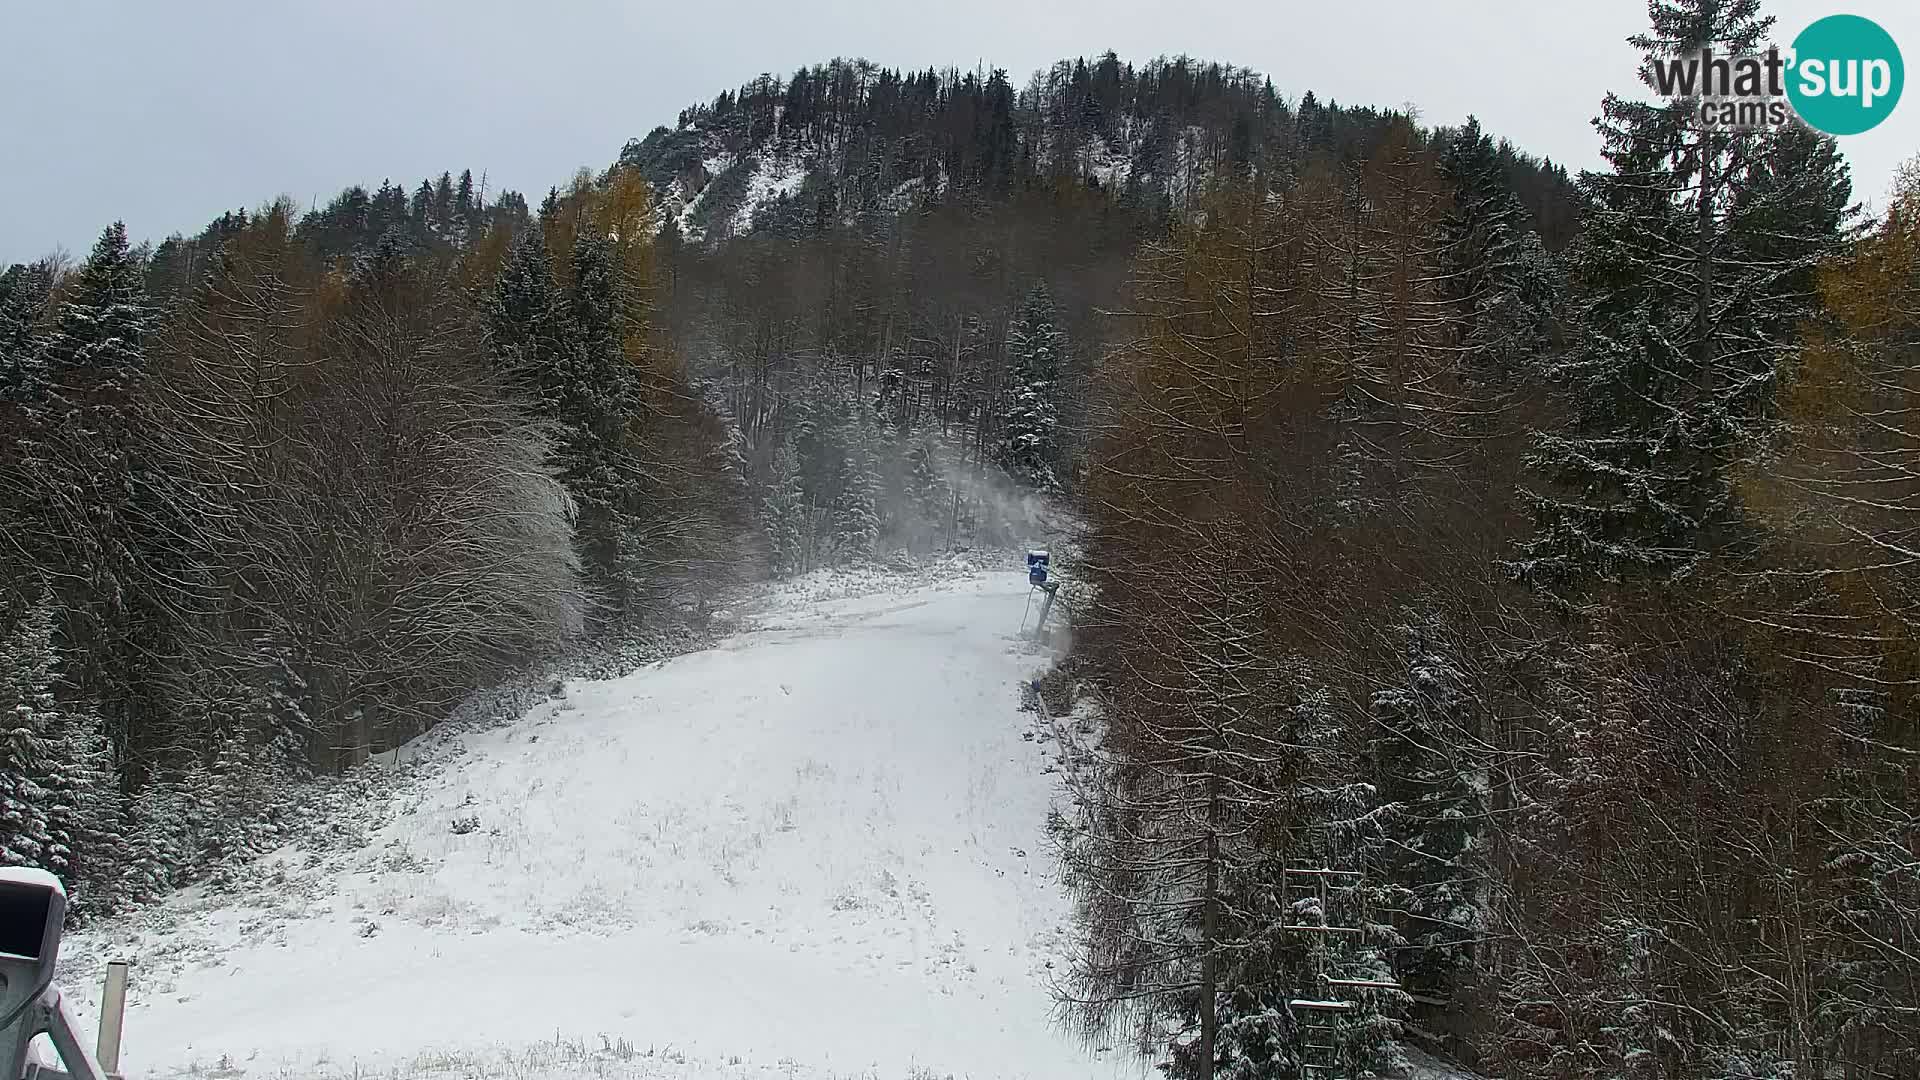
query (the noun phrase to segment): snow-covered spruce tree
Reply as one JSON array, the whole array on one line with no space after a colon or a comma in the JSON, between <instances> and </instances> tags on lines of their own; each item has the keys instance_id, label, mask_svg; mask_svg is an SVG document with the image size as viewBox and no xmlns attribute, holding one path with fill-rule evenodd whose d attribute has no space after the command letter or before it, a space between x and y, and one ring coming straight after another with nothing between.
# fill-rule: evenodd
<instances>
[{"instance_id":1,"label":"snow-covered spruce tree","mask_svg":"<svg viewBox=\"0 0 1920 1080\"><path fill-rule=\"evenodd\" d=\"M66 832L71 853L64 880L76 909L89 913L109 913L122 900L130 855L118 765L97 710L89 707L67 709L62 716L55 777L50 779L48 787L59 791L66 808L63 815L50 814Z\"/></svg>"},{"instance_id":2,"label":"snow-covered spruce tree","mask_svg":"<svg viewBox=\"0 0 1920 1080\"><path fill-rule=\"evenodd\" d=\"M1296 702L1289 710L1283 737L1301 757L1285 793L1294 810L1288 846L1272 852L1292 865L1344 867L1363 873L1358 885L1328 880L1318 897L1289 912L1290 920L1357 926L1358 935L1306 935L1287 944L1294 989L1301 997L1324 997L1328 988L1302 976L1321 969L1357 981L1389 981L1395 976L1389 957L1407 943L1394 927L1381 919L1396 890L1382 855L1379 793L1362 764L1367 730L1362 721L1336 707L1331 692L1314 679L1302 676ZM1353 1006L1337 1018L1342 1065L1354 1075L1393 1075L1404 1071L1397 1040L1409 1002L1405 991L1367 988L1336 995ZM1280 866L1269 863L1270 878L1278 879Z\"/></svg>"},{"instance_id":3,"label":"snow-covered spruce tree","mask_svg":"<svg viewBox=\"0 0 1920 1080\"><path fill-rule=\"evenodd\" d=\"M1693 1048L1680 1043L1675 1033L1662 1022L1662 1013L1669 1007L1663 999L1666 995L1655 979L1656 964L1654 954L1662 936L1659 928L1630 918L1616 918L1597 927L1596 969L1590 984L1582 988L1609 1013L1597 1031L1612 1068L1608 1080L1651 1080L1672 1076Z\"/></svg>"},{"instance_id":4,"label":"snow-covered spruce tree","mask_svg":"<svg viewBox=\"0 0 1920 1080\"><path fill-rule=\"evenodd\" d=\"M1059 386L1067 348L1066 336L1058 324L1058 313L1043 283L1030 291L1008 331L1009 374L1006 393L1007 401L1000 437L993 456L996 463L1017 480L1042 491L1058 490L1060 457L1058 406Z\"/></svg>"},{"instance_id":5,"label":"snow-covered spruce tree","mask_svg":"<svg viewBox=\"0 0 1920 1080\"><path fill-rule=\"evenodd\" d=\"M1730 259L1752 268L1747 285L1753 292L1744 300L1751 311L1756 342L1783 344L1798 368L1800 336L1806 321L1824 311L1818 293L1817 272L1833 256L1852 249L1843 242L1857 234L1858 208L1853 205L1849 169L1834 138L1820 133L1796 120L1752 148L1726 210L1726 239Z\"/></svg>"},{"instance_id":6,"label":"snow-covered spruce tree","mask_svg":"<svg viewBox=\"0 0 1920 1080\"><path fill-rule=\"evenodd\" d=\"M1332 946L1345 944L1345 938L1288 931L1286 925L1324 925L1332 895L1289 907L1279 887L1287 867L1325 864L1336 857L1325 844L1330 831L1322 822L1353 818L1364 801L1364 789L1350 782L1340 743L1339 719L1303 667L1290 658L1274 668L1283 680L1272 695L1281 702L1264 720L1258 739L1270 749L1284 745L1293 752L1273 755L1253 774L1266 793L1264 814L1223 868L1220 897L1224 949L1219 960L1214 1070L1202 1069L1199 1041L1175 1042L1167 1072L1171 1077L1201 1080L1216 1076L1247 1080L1287 1080L1300 1075L1303 1015L1290 1005L1295 998L1322 999L1327 994L1308 973L1323 969L1349 975Z\"/></svg>"},{"instance_id":7,"label":"snow-covered spruce tree","mask_svg":"<svg viewBox=\"0 0 1920 1080\"><path fill-rule=\"evenodd\" d=\"M454 192L453 180L449 171L444 171L434 186L430 210L430 218L434 235L447 240L452 235Z\"/></svg>"},{"instance_id":8,"label":"snow-covered spruce tree","mask_svg":"<svg viewBox=\"0 0 1920 1080\"><path fill-rule=\"evenodd\" d=\"M55 669L52 598L45 593L20 616L0 643L0 863L63 869L67 853L64 841L55 839L46 810L47 793L41 784L55 751L53 727L56 713L52 684Z\"/></svg>"},{"instance_id":9,"label":"snow-covered spruce tree","mask_svg":"<svg viewBox=\"0 0 1920 1080\"><path fill-rule=\"evenodd\" d=\"M486 306L493 366L536 405L539 415L558 424L562 436L555 450L554 470L578 505L577 544L590 581L615 612L624 610L633 592L622 568L625 526L624 437L636 390L623 350L628 323L621 299L619 254L610 241L585 230L574 236L565 289L559 286L543 231L529 228L516 241ZM558 215L558 207L548 207L542 214Z\"/></svg>"},{"instance_id":10,"label":"snow-covered spruce tree","mask_svg":"<svg viewBox=\"0 0 1920 1080\"><path fill-rule=\"evenodd\" d=\"M1442 239L1443 295L1455 305L1454 342L1466 350L1470 378L1477 382L1506 382L1531 370L1547 340L1549 323L1556 303L1558 284L1540 236L1530 228L1526 211L1504 177L1500 150L1472 116L1465 126L1448 135L1439 160L1441 175L1454 186L1453 201L1440 225Z\"/></svg>"},{"instance_id":11,"label":"snow-covered spruce tree","mask_svg":"<svg viewBox=\"0 0 1920 1080\"><path fill-rule=\"evenodd\" d=\"M40 361L36 330L51 292L53 276L45 264L13 264L0 277L0 404L23 401L29 396L31 387L37 384Z\"/></svg>"},{"instance_id":12,"label":"snow-covered spruce tree","mask_svg":"<svg viewBox=\"0 0 1920 1080\"><path fill-rule=\"evenodd\" d=\"M310 688L282 650L265 658L258 679L253 707L254 713L262 719L266 729L266 746L269 756L290 778L301 779L311 775L312 759L307 737L314 727L309 712Z\"/></svg>"},{"instance_id":13,"label":"snow-covered spruce tree","mask_svg":"<svg viewBox=\"0 0 1920 1080\"><path fill-rule=\"evenodd\" d=\"M131 378L145 368L143 346L152 329L139 258L130 250L124 224L117 221L103 232L60 304L42 356L52 378L65 377L61 388L69 395L87 394L67 403L75 408L104 403L93 400L93 396L131 389Z\"/></svg>"},{"instance_id":14,"label":"snow-covered spruce tree","mask_svg":"<svg viewBox=\"0 0 1920 1080\"><path fill-rule=\"evenodd\" d=\"M202 841L206 855L218 871L230 871L235 864L268 850L279 835L274 813L282 779L267 748L250 744L245 727L237 727L220 745L208 777L208 809Z\"/></svg>"},{"instance_id":15,"label":"snow-covered spruce tree","mask_svg":"<svg viewBox=\"0 0 1920 1080\"><path fill-rule=\"evenodd\" d=\"M582 230L575 238L569 306L572 337L558 392L558 416L567 429L562 477L579 506L576 534L587 576L615 620L626 620L649 588L645 554L644 508L635 505L646 485L632 454L630 425L637 411L640 392L636 371L627 356L627 339L631 329L620 252L611 238Z\"/></svg>"},{"instance_id":16,"label":"snow-covered spruce tree","mask_svg":"<svg viewBox=\"0 0 1920 1080\"><path fill-rule=\"evenodd\" d=\"M634 390L624 363L624 339L628 329L627 314L622 303L618 252L610 239L583 231L576 238L571 257L570 287L565 301L570 323L569 355L559 365L556 390L558 411L564 423L577 428L599 448L614 444L629 412Z\"/></svg>"},{"instance_id":17,"label":"snow-covered spruce tree","mask_svg":"<svg viewBox=\"0 0 1920 1080\"><path fill-rule=\"evenodd\" d=\"M1787 141L1812 149L1823 136L1701 129L1686 98L1653 103L1608 94L1596 122L1608 168L1582 174L1583 228L1566 254L1572 345L1551 371L1573 418L1568 428L1539 432L1530 464L1553 482L1533 494L1536 530L1517 565L1525 577L1544 583L1637 571L1673 577L1741 541L1744 532L1729 471L1755 433L1773 416L1779 373L1793 345L1791 325L1768 308L1795 278L1810 282L1811 267L1838 242L1849 182L1835 160L1787 184L1772 161ZM1640 78L1651 87L1660 60L1710 47L1718 55L1749 54L1760 46L1773 21L1758 14L1758 0L1655 0L1651 31L1632 40L1643 51Z\"/></svg>"},{"instance_id":18,"label":"snow-covered spruce tree","mask_svg":"<svg viewBox=\"0 0 1920 1080\"><path fill-rule=\"evenodd\" d=\"M1253 939L1231 956L1222 974L1222 991L1218 999L1218 1058L1227 1064L1213 1074L1223 1080L1280 1080L1298 1075L1298 1023L1289 1010L1289 970L1280 935L1272 933L1265 940ZM1197 1055L1183 1054L1176 1068L1184 1075L1196 1075ZM1226 893L1231 907L1249 895L1235 888Z\"/></svg>"},{"instance_id":19,"label":"snow-covered spruce tree","mask_svg":"<svg viewBox=\"0 0 1920 1080\"><path fill-rule=\"evenodd\" d=\"M1475 704L1442 627L1416 623L1397 628L1406 643L1405 683L1376 691L1371 706L1376 729L1370 750L1379 805L1374 818L1381 832L1376 871L1402 945L1396 952L1395 973L1410 993L1448 999L1473 975L1475 942L1482 930L1477 883L1484 871L1477 861L1485 819L1485 767L1472 713Z\"/></svg>"},{"instance_id":20,"label":"snow-covered spruce tree","mask_svg":"<svg viewBox=\"0 0 1920 1080\"><path fill-rule=\"evenodd\" d=\"M763 518L772 554L774 572L780 576L805 572L811 516L797 454L789 443L782 441L774 453L762 508Z\"/></svg>"},{"instance_id":21,"label":"snow-covered spruce tree","mask_svg":"<svg viewBox=\"0 0 1920 1080\"><path fill-rule=\"evenodd\" d=\"M584 229L574 235L565 289L559 287L542 231L530 229L516 242L486 307L495 367L536 404L539 415L558 424L561 434L554 456L554 469L579 508L574 537L589 581L610 618L623 619L645 587L634 501L639 480L634 474L629 428L640 390L625 351L630 328L624 290L621 252L610 238Z\"/></svg>"},{"instance_id":22,"label":"snow-covered spruce tree","mask_svg":"<svg viewBox=\"0 0 1920 1080\"><path fill-rule=\"evenodd\" d=\"M872 448L873 484L877 537L876 551L891 550L905 544L905 539L901 534L900 505L904 497L904 455L897 424L883 405L877 404L872 407L868 424Z\"/></svg>"},{"instance_id":23,"label":"snow-covered spruce tree","mask_svg":"<svg viewBox=\"0 0 1920 1080\"><path fill-rule=\"evenodd\" d=\"M917 550L932 550L938 548L946 536L953 511L953 492L943 473L940 458L931 440L923 438L914 443L908 455L906 486L906 495L913 521L913 544Z\"/></svg>"},{"instance_id":24,"label":"snow-covered spruce tree","mask_svg":"<svg viewBox=\"0 0 1920 1080\"><path fill-rule=\"evenodd\" d=\"M569 356L569 329L544 240L537 230L526 230L517 238L486 305L490 351L495 366L518 389L544 405L550 415L557 415L561 407L561 383Z\"/></svg>"},{"instance_id":25,"label":"snow-covered spruce tree","mask_svg":"<svg viewBox=\"0 0 1920 1080\"><path fill-rule=\"evenodd\" d=\"M809 369L800 373L786 389L777 409L785 418L777 437L792 448L801 477L802 487L811 492L825 493L833 490L839 466L839 436L845 424L846 402L820 371Z\"/></svg>"},{"instance_id":26,"label":"snow-covered spruce tree","mask_svg":"<svg viewBox=\"0 0 1920 1080\"><path fill-rule=\"evenodd\" d=\"M844 449L836 480L836 492L830 507L832 538L837 558L843 563L873 557L880 532L876 505L877 471L873 431L869 420L862 415L844 428Z\"/></svg>"},{"instance_id":27,"label":"snow-covered spruce tree","mask_svg":"<svg viewBox=\"0 0 1920 1080\"><path fill-rule=\"evenodd\" d=\"M621 586L622 515L621 440L631 389L620 352L624 321L618 300L617 265L611 245L586 234L577 237L570 270L570 289L559 288L542 232L529 228L518 238L487 305L491 351L496 369L548 419L558 424L561 437L554 447L552 468L580 507L575 541L602 598L622 608L631 591Z\"/></svg>"},{"instance_id":28,"label":"snow-covered spruce tree","mask_svg":"<svg viewBox=\"0 0 1920 1080\"><path fill-rule=\"evenodd\" d=\"M455 229L455 239L462 243L468 242L478 222L478 213L482 207L475 200L475 186L470 169L463 169L458 180L452 206L451 223Z\"/></svg>"},{"instance_id":29,"label":"snow-covered spruce tree","mask_svg":"<svg viewBox=\"0 0 1920 1080\"><path fill-rule=\"evenodd\" d=\"M65 683L74 686L76 697L98 702L112 738L118 743L135 730L165 726L167 684L156 658L172 647L163 591L179 582L177 548L188 528L157 447L159 435L151 421L147 350L155 321L145 295L142 256L129 248L123 224L108 227L62 291L39 354L43 391L27 411L19 458L0 469L0 503L11 502L24 518L24 546L38 565L59 570L46 576L56 596Z\"/></svg>"},{"instance_id":30,"label":"snow-covered spruce tree","mask_svg":"<svg viewBox=\"0 0 1920 1080\"><path fill-rule=\"evenodd\" d=\"M60 676L58 653L53 641L55 600L44 591L0 646L0 714L8 718L4 751L0 749L0 815L6 819L0 828L18 839L0 839L13 852L32 840L39 853L29 861L62 877L76 909L92 912L108 911L119 896L118 883L126 862L118 771L98 711L89 705L70 706L58 702L53 689ZM24 813L15 808L24 794L35 801Z\"/></svg>"},{"instance_id":31,"label":"snow-covered spruce tree","mask_svg":"<svg viewBox=\"0 0 1920 1080\"><path fill-rule=\"evenodd\" d=\"M125 879L126 894L129 900L142 903L156 901L183 881L200 856L205 818L205 803L211 786L207 771L195 761L181 773L153 775L134 797L128 811L129 862Z\"/></svg>"}]
</instances>

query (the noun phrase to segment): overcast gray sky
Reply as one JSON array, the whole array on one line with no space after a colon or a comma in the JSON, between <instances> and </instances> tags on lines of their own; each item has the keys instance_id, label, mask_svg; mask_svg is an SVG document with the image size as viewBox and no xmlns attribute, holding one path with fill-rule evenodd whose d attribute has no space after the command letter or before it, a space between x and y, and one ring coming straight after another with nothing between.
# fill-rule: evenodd
<instances>
[{"instance_id":1,"label":"overcast gray sky","mask_svg":"<svg viewBox=\"0 0 1920 1080\"><path fill-rule=\"evenodd\" d=\"M626 140L673 121L681 107L756 76L847 55L898 68L1005 66L1017 84L1055 59L1112 49L1131 61L1182 53L1263 70L1289 100L1306 90L1343 103L1417 106L1427 123L1455 123L1473 111L1490 131L1575 168L1595 163L1597 142L1588 123L1606 89L1632 87L1635 56L1623 39L1644 26L1643 0L1405 0L1242 0L907 0L736 0L664 4L637 0L329 0L323 3L238 0L0 0L0 263L36 257L60 246L81 255L104 224L122 217L137 238L196 230L226 207L255 206L282 192L304 203L387 177L405 183L463 167L534 196L582 166L605 167ZM1874 132L1842 139L1861 197L1878 201L1898 162L1920 151L1920 100L1905 100ZM1775 0L1776 38L1784 45L1813 19L1843 10L1875 19L1895 37L1910 67L1920 58L1920 4L1905 0Z\"/></svg>"}]
</instances>

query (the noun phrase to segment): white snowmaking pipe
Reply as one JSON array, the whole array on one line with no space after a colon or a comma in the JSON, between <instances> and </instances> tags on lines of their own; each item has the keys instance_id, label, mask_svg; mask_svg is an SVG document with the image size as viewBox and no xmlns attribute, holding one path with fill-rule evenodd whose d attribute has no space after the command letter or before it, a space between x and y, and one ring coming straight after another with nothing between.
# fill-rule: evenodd
<instances>
[{"instance_id":1,"label":"white snowmaking pipe","mask_svg":"<svg viewBox=\"0 0 1920 1080\"><path fill-rule=\"evenodd\" d=\"M108 962L101 1006L101 1014L96 1053L100 1068L111 1077L117 1077L128 980L128 962L123 960Z\"/></svg>"}]
</instances>

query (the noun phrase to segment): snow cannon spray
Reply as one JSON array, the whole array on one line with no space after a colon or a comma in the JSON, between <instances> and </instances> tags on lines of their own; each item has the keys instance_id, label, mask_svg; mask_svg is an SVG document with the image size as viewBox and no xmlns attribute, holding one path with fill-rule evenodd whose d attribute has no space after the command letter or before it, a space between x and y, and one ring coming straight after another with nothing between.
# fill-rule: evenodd
<instances>
[{"instance_id":1,"label":"snow cannon spray","mask_svg":"<svg viewBox=\"0 0 1920 1080\"><path fill-rule=\"evenodd\" d=\"M78 1024L53 979L67 905L64 887L56 876L36 868L0 868L0 1052L5 1055L6 1080L40 1077L79 1080L108 1080L93 1055L80 1041ZM27 1063L29 1043L42 1032L49 1034L68 1072L63 1073Z\"/></svg>"}]
</instances>

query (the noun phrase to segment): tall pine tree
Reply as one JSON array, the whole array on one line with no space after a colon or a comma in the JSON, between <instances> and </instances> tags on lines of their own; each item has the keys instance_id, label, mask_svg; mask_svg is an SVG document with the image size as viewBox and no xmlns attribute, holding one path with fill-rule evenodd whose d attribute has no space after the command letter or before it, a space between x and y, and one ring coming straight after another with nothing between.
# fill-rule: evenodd
<instances>
[{"instance_id":1,"label":"tall pine tree","mask_svg":"<svg viewBox=\"0 0 1920 1080\"><path fill-rule=\"evenodd\" d=\"M1476 118L1445 140L1440 157L1441 172L1454 186L1454 200L1440 226L1443 239L1443 293L1454 305L1455 345L1465 350L1471 376L1480 383L1509 381L1530 366L1545 345L1557 285L1543 244L1530 225L1525 208L1509 186L1493 139L1482 131Z\"/></svg>"},{"instance_id":2,"label":"tall pine tree","mask_svg":"<svg viewBox=\"0 0 1920 1080\"><path fill-rule=\"evenodd\" d=\"M1806 162L1821 139L1801 132L1776 133L1703 129L1687 98L1645 103L1609 93L1596 120L1608 168L1581 176L1584 229L1567 254L1573 344L1553 371L1573 418L1569 429L1541 433L1531 462L1553 482L1534 496L1537 529L1518 566L1527 577L1544 583L1643 572L1674 576L1741 542L1745 530L1735 503L1730 468L1773 412L1779 371L1791 347L1791 325L1767 305L1839 240L1836 206L1845 206L1849 181L1835 163L1798 177L1789 195L1771 163L1785 156ZM1752 54L1762 43L1773 21L1758 15L1758 0L1653 0L1651 31L1631 40L1644 53L1639 76L1652 89L1656 63L1710 48L1718 55Z\"/></svg>"},{"instance_id":3,"label":"tall pine tree","mask_svg":"<svg viewBox=\"0 0 1920 1080\"><path fill-rule=\"evenodd\" d=\"M874 557L879 535L879 520L876 501L879 476L875 447L875 433L870 419L862 415L850 423L845 430L843 455L837 477L837 491L831 506L831 525L836 556L843 562Z\"/></svg>"},{"instance_id":4,"label":"tall pine tree","mask_svg":"<svg viewBox=\"0 0 1920 1080\"><path fill-rule=\"evenodd\" d=\"M995 456L999 465L1018 480L1040 490L1058 489L1059 444L1058 399L1060 375L1066 353L1066 338L1058 323L1058 313L1044 285L1037 285L1028 295L1008 332L1009 373L1004 428Z\"/></svg>"},{"instance_id":5,"label":"tall pine tree","mask_svg":"<svg viewBox=\"0 0 1920 1080\"><path fill-rule=\"evenodd\" d=\"M615 615L627 611L635 596L633 533L630 506L636 485L628 473L627 436L635 405L635 374L626 360L627 312L622 299L618 251L608 238L584 231L576 235L572 257L572 284L568 304L570 338L556 385L558 416L567 429L562 478L580 506L577 533L587 574Z\"/></svg>"},{"instance_id":6,"label":"tall pine tree","mask_svg":"<svg viewBox=\"0 0 1920 1080\"><path fill-rule=\"evenodd\" d=\"M1477 862L1485 820L1486 767L1473 751L1479 743L1472 728L1472 700L1463 675L1435 627L1401 628L1408 641L1405 682L1376 691L1371 705L1376 730L1371 753L1380 808L1375 815L1383 834L1379 861L1393 905L1396 928L1404 944L1395 954L1395 972L1411 993L1449 999L1472 972L1474 941L1481 935L1477 885L1483 869Z\"/></svg>"},{"instance_id":7,"label":"tall pine tree","mask_svg":"<svg viewBox=\"0 0 1920 1080\"><path fill-rule=\"evenodd\" d=\"M562 407L561 389L571 356L570 326L543 238L537 231L527 230L518 237L486 304L491 349L495 366L516 388L538 402L549 417L558 418Z\"/></svg>"},{"instance_id":8,"label":"tall pine tree","mask_svg":"<svg viewBox=\"0 0 1920 1080\"><path fill-rule=\"evenodd\" d=\"M783 441L775 450L764 501L763 513L776 574L790 575L805 571L810 527L810 516L798 458L791 446Z\"/></svg>"},{"instance_id":9,"label":"tall pine tree","mask_svg":"<svg viewBox=\"0 0 1920 1080\"><path fill-rule=\"evenodd\" d=\"M28 409L21 462L0 474L0 497L11 498L30 520L40 565L72 568L53 579L68 653L66 677L84 697L99 702L113 739L120 743L135 726L158 719L163 688L151 669L154 656L163 651L166 620L152 585L158 579L177 589L186 579L168 567L164 545L185 531L166 494L172 473L153 456L157 442L142 415L149 404L146 348L155 321L145 293L144 259L129 247L123 223L107 228L61 295L40 355L46 392Z\"/></svg>"},{"instance_id":10,"label":"tall pine tree","mask_svg":"<svg viewBox=\"0 0 1920 1080\"><path fill-rule=\"evenodd\" d=\"M117 221L104 231L64 297L42 355L49 376L76 400L70 403L76 407L124 396L145 366L143 344L153 328L144 290L143 265L130 248L124 224Z\"/></svg>"},{"instance_id":11,"label":"tall pine tree","mask_svg":"<svg viewBox=\"0 0 1920 1080\"><path fill-rule=\"evenodd\" d=\"M0 274L0 404L24 400L29 394L29 387L36 382L39 365L36 331L52 289L52 274L45 264L15 264Z\"/></svg>"},{"instance_id":12,"label":"tall pine tree","mask_svg":"<svg viewBox=\"0 0 1920 1080\"><path fill-rule=\"evenodd\" d=\"M943 474L939 457L931 440L923 439L914 444L907 458L906 495L911 507L914 532L913 542L922 549L934 548L946 534L954 511L952 488Z\"/></svg>"},{"instance_id":13,"label":"tall pine tree","mask_svg":"<svg viewBox=\"0 0 1920 1080\"><path fill-rule=\"evenodd\" d=\"M0 863L64 869L67 849L50 828L44 779L54 755L56 707L53 692L55 670L53 597L46 593L25 610L0 643Z\"/></svg>"},{"instance_id":14,"label":"tall pine tree","mask_svg":"<svg viewBox=\"0 0 1920 1080\"><path fill-rule=\"evenodd\" d=\"M75 907L97 914L111 911L122 898L124 874L131 854L126 842L120 779L116 759L97 710L86 707L64 709L48 779L50 825L64 838L69 852L67 866L61 871Z\"/></svg>"}]
</instances>

